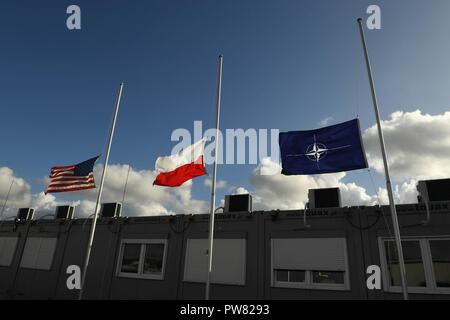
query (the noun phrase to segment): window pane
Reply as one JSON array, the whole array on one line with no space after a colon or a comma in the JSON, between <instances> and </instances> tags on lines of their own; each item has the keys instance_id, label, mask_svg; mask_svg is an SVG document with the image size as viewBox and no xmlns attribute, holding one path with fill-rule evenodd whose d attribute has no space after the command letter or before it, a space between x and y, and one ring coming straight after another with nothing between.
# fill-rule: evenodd
<instances>
[{"instance_id":1,"label":"window pane","mask_svg":"<svg viewBox=\"0 0 450 320\"><path fill-rule=\"evenodd\" d=\"M162 273L162 269L164 250L164 244L147 244L146 247L145 255L144 268L143 273L146 274L160 274Z\"/></svg>"},{"instance_id":2,"label":"window pane","mask_svg":"<svg viewBox=\"0 0 450 320\"><path fill-rule=\"evenodd\" d=\"M276 276L276 281L282 281L287 282L288 280L288 271L286 270L275 270Z\"/></svg>"},{"instance_id":3,"label":"window pane","mask_svg":"<svg viewBox=\"0 0 450 320\"><path fill-rule=\"evenodd\" d=\"M450 287L450 240L430 240L429 242L430 246L436 283L437 287Z\"/></svg>"},{"instance_id":4,"label":"window pane","mask_svg":"<svg viewBox=\"0 0 450 320\"><path fill-rule=\"evenodd\" d=\"M407 285L411 287L426 287L426 283L423 263L419 241L402 241L402 246L405 264L407 279ZM386 258L387 260L391 286L401 286L401 281L399 265L397 252L395 242L393 241L385 241Z\"/></svg>"},{"instance_id":5,"label":"window pane","mask_svg":"<svg viewBox=\"0 0 450 320\"><path fill-rule=\"evenodd\" d=\"M313 276L313 283L317 283L336 284L344 284L344 272L342 271L314 271L312 272Z\"/></svg>"},{"instance_id":6,"label":"window pane","mask_svg":"<svg viewBox=\"0 0 450 320\"><path fill-rule=\"evenodd\" d=\"M305 271L304 271L293 270L289 271L289 282L304 282L305 280Z\"/></svg>"},{"instance_id":7,"label":"window pane","mask_svg":"<svg viewBox=\"0 0 450 320\"><path fill-rule=\"evenodd\" d=\"M121 268L121 272L128 273L138 273L141 245L139 244L124 244L122 263Z\"/></svg>"}]
</instances>

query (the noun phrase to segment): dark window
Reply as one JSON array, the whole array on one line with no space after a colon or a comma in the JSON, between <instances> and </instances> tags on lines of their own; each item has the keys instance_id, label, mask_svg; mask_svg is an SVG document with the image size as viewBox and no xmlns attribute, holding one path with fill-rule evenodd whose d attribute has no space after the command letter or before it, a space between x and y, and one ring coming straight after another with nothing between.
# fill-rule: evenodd
<instances>
[{"instance_id":1,"label":"dark window","mask_svg":"<svg viewBox=\"0 0 450 320\"><path fill-rule=\"evenodd\" d=\"M162 274L162 269L164 253L164 244L147 244L145 251L145 256L143 272L145 274Z\"/></svg>"},{"instance_id":2,"label":"dark window","mask_svg":"<svg viewBox=\"0 0 450 320\"><path fill-rule=\"evenodd\" d=\"M138 273L140 256L141 245L139 244L124 244L123 247L123 254L121 268L121 272L126 273Z\"/></svg>"},{"instance_id":3,"label":"dark window","mask_svg":"<svg viewBox=\"0 0 450 320\"><path fill-rule=\"evenodd\" d=\"M292 270L290 271L289 272L289 282L305 282L305 271Z\"/></svg>"},{"instance_id":4,"label":"dark window","mask_svg":"<svg viewBox=\"0 0 450 320\"><path fill-rule=\"evenodd\" d=\"M276 281L283 282L305 282L305 276L306 272L305 271L295 270L284 270L278 269L276 270L275 271L276 277Z\"/></svg>"},{"instance_id":5,"label":"dark window","mask_svg":"<svg viewBox=\"0 0 450 320\"><path fill-rule=\"evenodd\" d=\"M402 241L402 245L407 279L407 285L411 287L426 287L426 282L422 257L419 240L414 241ZM398 257L395 242L390 240L385 242L385 247L390 279L390 284L393 286L401 286L401 281Z\"/></svg>"},{"instance_id":6,"label":"dark window","mask_svg":"<svg viewBox=\"0 0 450 320\"><path fill-rule=\"evenodd\" d=\"M287 270L275 270L276 274L276 281L278 281L287 282L289 278L289 271Z\"/></svg>"},{"instance_id":7,"label":"dark window","mask_svg":"<svg viewBox=\"0 0 450 320\"><path fill-rule=\"evenodd\" d=\"M450 287L450 240L430 240L429 243L432 257L434 273L437 287Z\"/></svg>"},{"instance_id":8,"label":"dark window","mask_svg":"<svg viewBox=\"0 0 450 320\"><path fill-rule=\"evenodd\" d=\"M313 283L334 284L344 284L344 272L342 271L313 271L312 274L313 279Z\"/></svg>"}]
</instances>

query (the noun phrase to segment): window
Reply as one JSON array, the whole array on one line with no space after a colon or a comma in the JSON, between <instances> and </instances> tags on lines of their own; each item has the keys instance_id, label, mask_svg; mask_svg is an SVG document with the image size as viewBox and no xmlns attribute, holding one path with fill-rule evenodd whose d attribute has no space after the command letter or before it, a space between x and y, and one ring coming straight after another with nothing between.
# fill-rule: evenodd
<instances>
[{"instance_id":1,"label":"window","mask_svg":"<svg viewBox=\"0 0 450 320\"><path fill-rule=\"evenodd\" d=\"M331 284L344 284L344 275L345 273L341 271L313 271L312 274L312 282L315 283L319 283L324 284L322 283Z\"/></svg>"},{"instance_id":2,"label":"window","mask_svg":"<svg viewBox=\"0 0 450 320\"><path fill-rule=\"evenodd\" d=\"M8 267L11 265L15 252L18 239L17 237L0 237L0 266Z\"/></svg>"},{"instance_id":3,"label":"window","mask_svg":"<svg viewBox=\"0 0 450 320\"><path fill-rule=\"evenodd\" d=\"M123 246L123 254L121 267L121 271L122 273L126 273L137 274L139 270L139 265L141 249L141 245L139 244L129 244L125 243Z\"/></svg>"},{"instance_id":4,"label":"window","mask_svg":"<svg viewBox=\"0 0 450 320\"><path fill-rule=\"evenodd\" d=\"M410 240L412 241L403 241L402 245L406 274L408 275L407 280L407 285L410 287L426 287L425 275L421 249L419 241ZM399 264L396 246L394 241L385 241L385 247L387 260L387 264L390 277L390 286L400 286L401 282Z\"/></svg>"},{"instance_id":5,"label":"window","mask_svg":"<svg viewBox=\"0 0 450 320\"><path fill-rule=\"evenodd\" d=\"M29 237L26 242L23 252L20 266L22 268L26 268L42 270L50 270L51 268L56 247L57 242L57 238L33 237Z\"/></svg>"},{"instance_id":6,"label":"window","mask_svg":"<svg viewBox=\"0 0 450 320\"><path fill-rule=\"evenodd\" d=\"M160 240L148 239L144 240L130 239L122 240L118 266L118 276L123 277L138 278L142 278L160 280L164 279L164 268L166 256L167 240Z\"/></svg>"},{"instance_id":7,"label":"window","mask_svg":"<svg viewBox=\"0 0 450 320\"><path fill-rule=\"evenodd\" d=\"M290 239L272 239L272 286L277 287L310 289L349 290L349 285L347 259L346 242L345 238L294 238Z\"/></svg>"},{"instance_id":8,"label":"window","mask_svg":"<svg viewBox=\"0 0 450 320\"><path fill-rule=\"evenodd\" d=\"M162 270L163 259L164 253L164 244L147 244L145 247L145 256L143 272L145 274L150 274L157 275L161 274Z\"/></svg>"},{"instance_id":9,"label":"window","mask_svg":"<svg viewBox=\"0 0 450 320\"><path fill-rule=\"evenodd\" d=\"M438 287L443 287L450 288L450 239L446 240L430 240L429 242L435 278L435 285Z\"/></svg>"},{"instance_id":10,"label":"window","mask_svg":"<svg viewBox=\"0 0 450 320\"><path fill-rule=\"evenodd\" d=\"M305 271L295 270L288 270L276 269L275 272L276 281L281 282L285 282L300 283L305 282L305 276L306 272Z\"/></svg>"},{"instance_id":11,"label":"window","mask_svg":"<svg viewBox=\"0 0 450 320\"><path fill-rule=\"evenodd\" d=\"M246 239L214 239L214 247L212 268L211 283L235 285L245 285L246 261ZM208 261L207 251L208 247L208 239L188 239L187 242L185 260L184 281L195 282L206 282Z\"/></svg>"},{"instance_id":12,"label":"window","mask_svg":"<svg viewBox=\"0 0 450 320\"><path fill-rule=\"evenodd\" d=\"M402 247L404 257L408 290L413 293L450 293L450 237L429 237L411 238L402 238ZM393 239L380 238L381 262L382 260L384 287L386 291L395 292L400 292L401 288L401 281L399 267L398 257L395 243Z\"/></svg>"}]
</instances>

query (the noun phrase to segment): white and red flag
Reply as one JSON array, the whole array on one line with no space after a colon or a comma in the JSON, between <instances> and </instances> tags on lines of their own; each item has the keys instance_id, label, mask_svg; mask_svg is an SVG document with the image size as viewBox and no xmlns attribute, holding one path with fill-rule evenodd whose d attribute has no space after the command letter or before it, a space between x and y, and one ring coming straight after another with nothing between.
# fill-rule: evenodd
<instances>
[{"instance_id":1,"label":"white and red flag","mask_svg":"<svg viewBox=\"0 0 450 320\"><path fill-rule=\"evenodd\" d=\"M164 157L158 157L156 161L155 168L158 174L153 184L161 186L176 187L181 185L185 182L196 177L204 175L207 173L204 163L204 148L206 140L204 138L182 150L177 154Z\"/></svg>"}]
</instances>

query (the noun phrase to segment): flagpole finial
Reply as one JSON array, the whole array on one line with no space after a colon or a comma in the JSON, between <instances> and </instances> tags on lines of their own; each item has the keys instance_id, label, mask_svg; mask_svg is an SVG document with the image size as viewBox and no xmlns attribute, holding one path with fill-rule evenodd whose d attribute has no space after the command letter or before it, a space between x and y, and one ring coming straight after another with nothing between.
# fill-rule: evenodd
<instances>
[{"instance_id":1,"label":"flagpole finial","mask_svg":"<svg viewBox=\"0 0 450 320\"><path fill-rule=\"evenodd\" d=\"M362 18L360 16L357 20L358 24L360 22L362 22Z\"/></svg>"}]
</instances>

